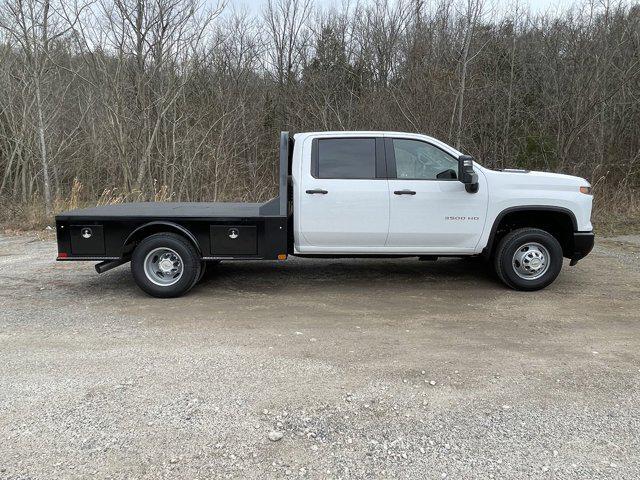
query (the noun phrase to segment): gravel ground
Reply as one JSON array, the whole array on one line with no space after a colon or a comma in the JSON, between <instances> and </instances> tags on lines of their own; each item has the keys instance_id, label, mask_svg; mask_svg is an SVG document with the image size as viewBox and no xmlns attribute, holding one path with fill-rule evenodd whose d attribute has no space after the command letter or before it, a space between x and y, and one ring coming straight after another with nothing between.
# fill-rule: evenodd
<instances>
[{"instance_id":1,"label":"gravel ground","mask_svg":"<svg viewBox=\"0 0 640 480\"><path fill-rule=\"evenodd\" d=\"M229 263L210 270L202 283L183 299L159 300L145 296L135 286L126 266L98 276L88 263L54 263L55 242L30 236L0 236L0 479L108 478L112 479L211 478L554 478L634 479L640 477L640 272L640 237L629 236L599 241L594 253L575 267L566 267L554 285L539 293L519 293L502 288L477 261L446 260L433 263L410 260L292 260L282 263Z\"/></svg>"}]
</instances>

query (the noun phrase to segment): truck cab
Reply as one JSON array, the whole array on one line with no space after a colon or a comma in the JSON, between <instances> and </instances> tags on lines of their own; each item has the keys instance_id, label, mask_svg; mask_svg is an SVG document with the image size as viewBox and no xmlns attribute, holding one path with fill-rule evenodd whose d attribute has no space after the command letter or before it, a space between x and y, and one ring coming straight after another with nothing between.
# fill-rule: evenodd
<instances>
[{"instance_id":1,"label":"truck cab","mask_svg":"<svg viewBox=\"0 0 640 480\"><path fill-rule=\"evenodd\" d=\"M296 135L292 171L295 212L294 219L295 253L340 254L401 254L405 255L450 254L474 254L482 233L488 202L488 193L484 176L478 175L479 189L472 195L458 179L458 158L463 154L442 143L425 136L386 132L327 132Z\"/></svg>"},{"instance_id":2,"label":"truck cab","mask_svg":"<svg viewBox=\"0 0 640 480\"><path fill-rule=\"evenodd\" d=\"M292 164L293 189L295 210L294 221L295 253L339 254L470 255L481 253L487 246L493 223L499 215L521 209L521 216L532 215L536 212L557 212L556 217L572 224L576 231L590 232L591 195L582 193L580 187L591 188L586 180L564 175L518 170L494 171L483 167L450 146L428 136L395 132L321 132L296 135ZM471 161L475 177L472 191L460 180L460 158Z\"/></svg>"},{"instance_id":3,"label":"truck cab","mask_svg":"<svg viewBox=\"0 0 640 480\"><path fill-rule=\"evenodd\" d=\"M269 259L285 259L288 255L323 257L378 256L413 256L432 259L444 256L482 256L492 261L499 278L510 288L533 291L547 286L558 276L565 256L574 264L590 252L594 239L590 219L592 204L591 185L581 177L520 170L491 171L445 143L425 135L396 132L336 132L282 133L280 140L280 195L265 204L192 203L178 204L145 203L93 208L64 213L57 217L59 260L105 259L97 268L100 272L131 260L135 280L146 292L156 296L175 296L186 292L196 283L208 261ZM86 229L100 231L102 245L86 256ZM162 250L163 241L174 247Z\"/></svg>"}]
</instances>

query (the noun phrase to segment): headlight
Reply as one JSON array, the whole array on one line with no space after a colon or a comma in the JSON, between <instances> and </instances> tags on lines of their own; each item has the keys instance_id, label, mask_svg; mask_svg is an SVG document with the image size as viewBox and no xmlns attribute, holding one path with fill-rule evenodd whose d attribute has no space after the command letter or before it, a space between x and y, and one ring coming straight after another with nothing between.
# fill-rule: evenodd
<instances>
[{"instance_id":1,"label":"headlight","mask_svg":"<svg viewBox=\"0 0 640 480\"><path fill-rule=\"evenodd\" d=\"M590 186L581 186L579 189L581 193L586 194L592 194L592 187Z\"/></svg>"}]
</instances>

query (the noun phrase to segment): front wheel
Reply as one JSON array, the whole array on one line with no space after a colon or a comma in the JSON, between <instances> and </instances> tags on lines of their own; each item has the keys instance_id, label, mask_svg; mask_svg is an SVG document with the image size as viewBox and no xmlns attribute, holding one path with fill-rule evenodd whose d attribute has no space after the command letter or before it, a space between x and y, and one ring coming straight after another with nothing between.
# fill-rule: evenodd
<instances>
[{"instance_id":1,"label":"front wheel","mask_svg":"<svg viewBox=\"0 0 640 480\"><path fill-rule=\"evenodd\" d=\"M562 247L556 238L544 230L533 228L521 228L508 233L499 243L494 260L494 267L499 278L508 286L517 290L532 291L544 288L554 281L561 271L563 259Z\"/></svg>"},{"instance_id":2,"label":"front wheel","mask_svg":"<svg viewBox=\"0 0 640 480\"><path fill-rule=\"evenodd\" d=\"M194 247L188 240L181 236L173 233L157 233L146 238L139 243L133 252L131 263L131 271L137 285L149 295L160 298L168 298L177 297L189 291L199 280L201 272L201 262L198 254Z\"/></svg>"}]
</instances>

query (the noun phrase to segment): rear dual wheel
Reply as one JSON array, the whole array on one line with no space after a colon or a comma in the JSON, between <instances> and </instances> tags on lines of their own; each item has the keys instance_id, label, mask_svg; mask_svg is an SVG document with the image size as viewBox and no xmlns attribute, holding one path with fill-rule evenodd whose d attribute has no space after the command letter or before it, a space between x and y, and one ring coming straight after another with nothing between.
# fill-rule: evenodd
<instances>
[{"instance_id":1,"label":"rear dual wheel","mask_svg":"<svg viewBox=\"0 0 640 480\"><path fill-rule=\"evenodd\" d=\"M180 235L172 233L157 233L146 238L139 243L133 252L131 263L131 271L137 285L149 295L161 298L171 298L180 296L189 291L201 278L204 271L204 264L192 243Z\"/></svg>"}]
</instances>

